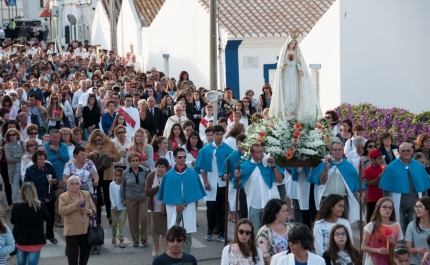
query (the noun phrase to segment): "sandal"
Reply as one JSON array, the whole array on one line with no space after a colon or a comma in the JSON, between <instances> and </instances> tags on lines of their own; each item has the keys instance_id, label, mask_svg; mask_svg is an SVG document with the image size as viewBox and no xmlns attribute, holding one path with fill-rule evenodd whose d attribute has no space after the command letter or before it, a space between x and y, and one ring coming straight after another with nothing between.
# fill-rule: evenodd
<instances>
[{"instance_id":1,"label":"sandal","mask_svg":"<svg viewBox=\"0 0 430 265\"><path fill-rule=\"evenodd\" d=\"M59 242L54 238L50 238L52 239L48 239L52 244L56 244Z\"/></svg>"},{"instance_id":2,"label":"sandal","mask_svg":"<svg viewBox=\"0 0 430 265\"><path fill-rule=\"evenodd\" d=\"M141 241L144 248L151 246L150 245L147 241L147 240L142 239Z\"/></svg>"},{"instance_id":3,"label":"sandal","mask_svg":"<svg viewBox=\"0 0 430 265\"><path fill-rule=\"evenodd\" d=\"M116 244L116 237L113 237L112 240L111 244Z\"/></svg>"},{"instance_id":4,"label":"sandal","mask_svg":"<svg viewBox=\"0 0 430 265\"><path fill-rule=\"evenodd\" d=\"M138 242L134 242L136 243L133 243L133 247L139 247L139 243Z\"/></svg>"}]
</instances>

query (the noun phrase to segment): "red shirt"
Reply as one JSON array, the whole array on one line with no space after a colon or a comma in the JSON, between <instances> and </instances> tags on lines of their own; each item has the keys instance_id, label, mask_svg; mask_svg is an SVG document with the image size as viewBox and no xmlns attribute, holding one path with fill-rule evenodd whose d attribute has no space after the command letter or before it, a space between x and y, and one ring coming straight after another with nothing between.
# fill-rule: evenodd
<instances>
[{"instance_id":1,"label":"red shirt","mask_svg":"<svg viewBox=\"0 0 430 265\"><path fill-rule=\"evenodd\" d=\"M373 180L377 178L383 171L386 167L382 165L380 166L373 166L373 164L372 164L364 170L363 179ZM381 198L383 197L383 190L381 190L378 186L379 184L375 185L373 185L368 187L367 200L367 202L376 202Z\"/></svg>"}]
</instances>

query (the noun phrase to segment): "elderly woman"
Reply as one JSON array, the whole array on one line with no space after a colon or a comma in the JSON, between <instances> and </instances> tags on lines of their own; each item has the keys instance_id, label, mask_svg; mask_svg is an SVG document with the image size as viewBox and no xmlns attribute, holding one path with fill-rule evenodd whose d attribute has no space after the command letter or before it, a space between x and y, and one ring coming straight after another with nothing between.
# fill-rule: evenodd
<instances>
[{"instance_id":1,"label":"elderly woman","mask_svg":"<svg viewBox=\"0 0 430 265\"><path fill-rule=\"evenodd\" d=\"M347 159L356 169L358 173L359 171L359 166L360 158L363 154L366 141L366 139L360 136L354 138L353 143L355 147L355 149L346 154Z\"/></svg>"},{"instance_id":2,"label":"elderly woman","mask_svg":"<svg viewBox=\"0 0 430 265\"><path fill-rule=\"evenodd\" d=\"M122 125L118 125L114 130L115 138L111 141L114 143L120 154L121 158L119 162L114 163L115 168L120 167L124 169L126 168L126 164L127 154L129 151L130 146L132 143L131 139L127 138L126 135L127 131L126 127Z\"/></svg>"},{"instance_id":3,"label":"elderly woman","mask_svg":"<svg viewBox=\"0 0 430 265\"><path fill-rule=\"evenodd\" d=\"M28 137L27 141L31 139L32 139L36 140L38 144L42 144L42 140L38 139L38 126L34 124L29 124L27 127L27 133Z\"/></svg>"},{"instance_id":4,"label":"elderly woman","mask_svg":"<svg viewBox=\"0 0 430 265\"><path fill-rule=\"evenodd\" d=\"M50 215L50 219L46 223L46 238L53 244L57 244L57 241L54 236L53 228L54 224L55 206L55 192L58 188L57 186L58 182L58 178L52 165L48 163L46 163L47 155L45 151L36 151L32 158L33 165L29 166L26 170L24 181L26 182L30 181L33 182L36 188L38 199L40 201L45 205Z\"/></svg>"},{"instance_id":5,"label":"elderly woman","mask_svg":"<svg viewBox=\"0 0 430 265\"><path fill-rule=\"evenodd\" d=\"M38 145L38 143L36 139L30 139L26 141L25 147L26 153L22 156L21 161L21 170L20 168L21 176L21 180L24 181L26 169L30 162L32 162L32 157L34 154Z\"/></svg>"},{"instance_id":6,"label":"elderly woman","mask_svg":"<svg viewBox=\"0 0 430 265\"><path fill-rule=\"evenodd\" d=\"M148 175L146 180L145 187L145 194L148 198L148 225L147 234L152 236L153 242L153 246L152 257L158 256L159 246L159 239L161 235L162 241L162 253L166 252L167 246L166 237L165 239L167 224L167 216L164 208L164 214L163 211L163 202L157 199L158 191L161 184L162 179L167 170L169 166L169 162L164 158L158 158L155 164L156 170Z\"/></svg>"},{"instance_id":7,"label":"elderly woman","mask_svg":"<svg viewBox=\"0 0 430 265\"><path fill-rule=\"evenodd\" d=\"M153 115L149 109L147 103L145 99L142 99L138 101L139 110L140 124L141 128L142 128L150 132L151 136L155 134L156 132L155 124Z\"/></svg>"},{"instance_id":8,"label":"elderly woman","mask_svg":"<svg viewBox=\"0 0 430 265\"><path fill-rule=\"evenodd\" d=\"M21 140L21 135L19 131L14 128L10 128L6 133L4 137L6 141L5 150L5 154L8 166L9 183L11 184L12 188L12 202L16 204L19 200L19 181L21 178L21 172L20 174L21 166L21 159L25 153L25 142Z\"/></svg>"},{"instance_id":9,"label":"elderly woman","mask_svg":"<svg viewBox=\"0 0 430 265\"><path fill-rule=\"evenodd\" d=\"M71 159L73 156L73 152L75 148L75 147L79 146L79 144L73 140L73 134L70 128L62 128L60 131L60 141L67 145L69 156Z\"/></svg>"},{"instance_id":10,"label":"elderly woman","mask_svg":"<svg viewBox=\"0 0 430 265\"><path fill-rule=\"evenodd\" d=\"M380 140L381 145L378 149L381 151L384 156L385 161L387 165L391 162L396 159L396 153L399 154L399 148L398 146L393 144L393 138L391 134L387 132L386 132L381 135Z\"/></svg>"},{"instance_id":11,"label":"elderly woman","mask_svg":"<svg viewBox=\"0 0 430 265\"><path fill-rule=\"evenodd\" d=\"M146 179L150 171L146 168L140 165L142 160L141 155L136 152L132 152L128 157L128 161L130 165L129 169L124 170L121 182L120 192L120 196L122 204L127 207L127 214L129 221L130 232L133 242L134 247L139 247L139 233L143 247L149 247L149 243L147 241L147 217L148 207L147 198L145 195L145 185Z\"/></svg>"},{"instance_id":12,"label":"elderly woman","mask_svg":"<svg viewBox=\"0 0 430 265\"><path fill-rule=\"evenodd\" d=\"M89 192L84 190L80 190L81 184L79 176L71 176L67 181L67 191L59 196L59 212L64 218L64 233L66 244L66 249L68 261L69 264L78 264L83 265L87 264L89 258L91 247L88 245L86 240L90 218L87 218L96 214L96 208Z\"/></svg>"},{"instance_id":13,"label":"elderly woman","mask_svg":"<svg viewBox=\"0 0 430 265\"><path fill-rule=\"evenodd\" d=\"M13 234L15 238L17 247L17 264L27 264L27 259L29 264L38 264L40 257L41 250L46 243L43 224L44 222L49 222L50 218L50 215L47 210L44 203L39 200L37 194L35 186L32 182L24 182L21 188L20 202L15 204L12 210L11 218L11 222L14 226L13 230Z\"/></svg>"},{"instance_id":14,"label":"elderly woman","mask_svg":"<svg viewBox=\"0 0 430 265\"><path fill-rule=\"evenodd\" d=\"M420 152L424 154L426 158L427 162L429 162L430 160L430 134L424 133L425 134L420 134L417 138L417 144L419 148L415 151L417 152Z\"/></svg>"},{"instance_id":15,"label":"elderly woman","mask_svg":"<svg viewBox=\"0 0 430 265\"><path fill-rule=\"evenodd\" d=\"M109 189L110 183L113 179L113 162L118 162L120 159L120 155L118 150L113 142L109 140L105 134L99 129L94 129L89 137L89 144L85 148L87 154L87 158L92 159L90 160L95 161L97 157L101 155L105 155L109 158L111 162L111 166L103 171L98 171L99 179L99 183L100 183L97 187L97 194L100 195L101 193L101 188L103 188L104 198L106 209L110 209L111 205L109 195ZM107 211L107 219L111 225L110 211ZM101 222L100 217L97 222Z\"/></svg>"}]
</instances>

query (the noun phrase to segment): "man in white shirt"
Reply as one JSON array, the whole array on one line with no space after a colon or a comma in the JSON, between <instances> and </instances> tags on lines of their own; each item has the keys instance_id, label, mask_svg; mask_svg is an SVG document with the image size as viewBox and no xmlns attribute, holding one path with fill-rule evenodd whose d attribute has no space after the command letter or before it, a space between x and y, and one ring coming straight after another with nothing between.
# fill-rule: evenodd
<instances>
[{"instance_id":1,"label":"man in white shirt","mask_svg":"<svg viewBox=\"0 0 430 265\"><path fill-rule=\"evenodd\" d=\"M173 124L178 123L182 125L185 122L189 120L189 119L184 116L183 115L183 111L182 106L181 106L178 104L174 106L174 111L175 115L168 118L164 129L163 136L167 138L169 135Z\"/></svg>"},{"instance_id":2,"label":"man in white shirt","mask_svg":"<svg viewBox=\"0 0 430 265\"><path fill-rule=\"evenodd\" d=\"M131 63L133 64L134 68L134 69L137 73L141 73L142 71L142 69L139 62L137 61L136 60L136 55L133 54L131 57Z\"/></svg>"},{"instance_id":3,"label":"man in white shirt","mask_svg":"<svg viewBox=\"0 0 430 265\"><path fill-rule=\"evenodd\" d=\"M125 106L118 111L118 114L120 114L124 115L124 117L127 129L127 138L131 139L134 135L138 128L140 128L140 120L139 113L137 109L132 107L132 95L128 94L126 95L125 96Z\"/></svg>"},{"instance_id":4,"label":"man in white shirt","mask_svg":"<svg viewBox=\"0 0 430 265\"><path fill-rule=\"evenodd\" d=\"M259 229L264 208L268 201L274 198L280 199L279 192L277 186L278 183L282 183L284 176L281 172L283 172L276 166L274 157L269 157L268 160L264 159L265 153L264 155L263 147L259 144L253 144L250 149L251 158L246 160L241 164L241 168L236 170L234 174L238 178L240 178L247 196L248 214L256 229Z\"/></svg>"},{"instance_id":5,"label":"man in white shirt","mask_svg":"<svg viewBox=\"0 0 430 265\"><path fill-rule=\"evenodd\" d=\"M72 101L72 107L75 112L78 107L79 101L79 100L82 94L87 92L87 88L88 88L86 80L81 80L79 83L80 89L76 92L74 93Z\"/></svg>"}]
</instances>

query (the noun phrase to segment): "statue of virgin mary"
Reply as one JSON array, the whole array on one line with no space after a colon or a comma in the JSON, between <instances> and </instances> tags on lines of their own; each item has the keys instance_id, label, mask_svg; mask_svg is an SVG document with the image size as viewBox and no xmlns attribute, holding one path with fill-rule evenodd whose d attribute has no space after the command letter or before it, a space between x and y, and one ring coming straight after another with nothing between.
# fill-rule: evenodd
<instances>
[{"instance_id":1,"label":"statue of virgin mary","mask_svg":"<svg viewBox=\"0 0 430 265\"><path fill-rule=\"evenodd\" d=\"M278 117L284 120L288 119L297 118L308 116L315 117L316 113L318 118L322 118L322 114L317 95L304 59L297 42L298 33L297 30L292 30L279 55L273 89L272 100L270 106L269 115Z\"/></svg>"}]
</instances>

